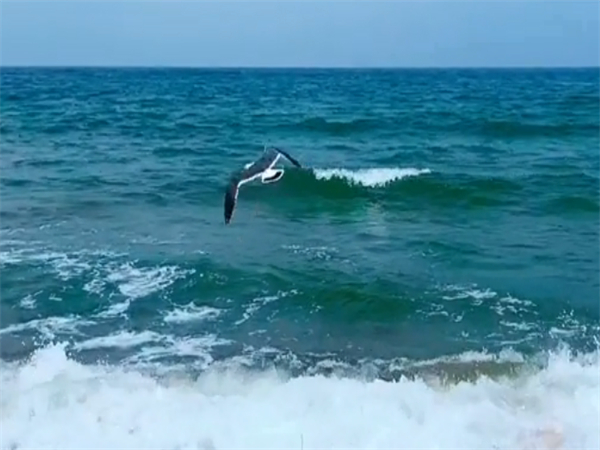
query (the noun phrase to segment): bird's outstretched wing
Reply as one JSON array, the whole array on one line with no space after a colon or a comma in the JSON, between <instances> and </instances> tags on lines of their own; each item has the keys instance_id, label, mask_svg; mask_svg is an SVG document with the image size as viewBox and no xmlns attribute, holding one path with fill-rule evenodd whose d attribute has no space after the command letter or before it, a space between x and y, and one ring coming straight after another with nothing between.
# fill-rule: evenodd
<instances>
[{"instance_id":1,"label":"bird's outstretched wing","mask_svg":"<svg viewBox=\"0 0 600 450\"><path fill-rule=\"evenodd\" d=\"M280 153L288 159L291 163L297 167L301 168L302 166L296 159L292 157L289 153L282 149L281 148L273 147L276 151Z\"/></svg>"},{"instance_id":2,"label":"bird's outstretched wing","mask_svg":"<svg viewBox=\"0 0 600 450\"><path fill-rule=\"evenodd\" d=\"M228 224L231 220L236 205L239 188L239 178L236 177L232 177L225 191L224 204L224 215L225 223Z\"/></svg>"}]
</instances>

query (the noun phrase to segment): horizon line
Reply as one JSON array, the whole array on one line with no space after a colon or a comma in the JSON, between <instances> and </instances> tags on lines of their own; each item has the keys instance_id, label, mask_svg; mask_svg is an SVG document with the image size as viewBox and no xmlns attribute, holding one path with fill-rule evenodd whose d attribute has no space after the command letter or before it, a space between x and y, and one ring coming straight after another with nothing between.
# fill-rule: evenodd
<instances>
[{"instance_id":1,"label":"horizon line","mask_svg":"<svg viewBox=\"0 0 600 450\"><path fill-rule=\"evenodd\" d=\"M502 66L484 65L480 66L474 65L444 65L436 66L432 65L398 66L394 65L386 66L385 65L379 66L321 66L317 65L313 66L293 65L286 66L268 65L225 65L221 66L217 65L124 65L98 64L10 64L6 65L0 63L0 70L5 69L185 69L208 70L309 70L415 70L432 69L436 70L445 69L493 69L493 70L504 69L600 69L600 65L506 65Z\"/></svg>"}]
</instances>

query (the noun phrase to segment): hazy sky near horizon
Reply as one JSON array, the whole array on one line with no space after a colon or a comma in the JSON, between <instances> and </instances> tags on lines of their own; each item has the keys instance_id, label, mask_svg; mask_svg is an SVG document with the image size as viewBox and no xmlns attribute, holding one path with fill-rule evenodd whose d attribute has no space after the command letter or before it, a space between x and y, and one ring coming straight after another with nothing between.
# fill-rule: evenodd
<instances>
[{"instance_id":1,"label":"hazy sky near horizon","mask_svg":"<svg viewBox=\"0 0 600 450\"><path fill-rule=\"evenodd\" d=\"M0 64L5 65L251 66L599 66L599 1L512 0L488 1L467 0L459 1L385 1L365 0L346 2L329 0L305 1L179 1L3 0L0 4Z\"/></svg>"}]
</instances>

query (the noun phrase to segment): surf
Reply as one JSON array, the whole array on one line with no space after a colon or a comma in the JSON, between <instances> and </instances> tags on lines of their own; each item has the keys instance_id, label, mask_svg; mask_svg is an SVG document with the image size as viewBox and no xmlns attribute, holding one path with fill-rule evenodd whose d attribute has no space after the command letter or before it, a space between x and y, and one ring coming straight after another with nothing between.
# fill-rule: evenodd
<instances>
[{"instance_id":1,"label":"surf","mask_svg":"<svg viewBox=\"0 0 600 450\"><path fill-rule=\"evenodd\" d=\"M438 378L405 378L392 382L362 377L307 375L296 377L271 369L249 371L232 361L196 376L170 371L158 376L139 369L98 364L83 365L67 356L64 345L57 344L38 349L29 360L16 364L3 364L1 374L4 395L0 406L3 419L2 448L30 448L141 447L218 449L233 448L322 448L326 447L368 449L388 448L473 448L505 450L591 448L600 446L597 424L599 412L598 351L574 357L566 348L550 354L544 367L519 373L515 377L481 378L449 384ZM464 354L457 358L466 365L484 356Z\"/></svg>"}]
</instances>

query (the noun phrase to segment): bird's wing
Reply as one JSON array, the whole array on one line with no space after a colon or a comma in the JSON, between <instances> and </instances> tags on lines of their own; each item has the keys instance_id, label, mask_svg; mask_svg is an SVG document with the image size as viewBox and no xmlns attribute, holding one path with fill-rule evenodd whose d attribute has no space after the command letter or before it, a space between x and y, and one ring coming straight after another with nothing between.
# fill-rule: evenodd
<instances>
[{"instance_id":1,"label":"bird's wing","mask_svg":"<svg viewBox=\"0 0 600 450\"><path fill-rule=\"evenodd\" d=\"M239 178L232 177L227 187L225 192L224 203L224 215L225 223L228 224L231 220L236 205L239 188Z\"/></svg>"},{"instance_id":2,"label":"bird's wing","mask_svg":"<svg viewBox=\"0 0 600 450\"><path fill-rule=\"evenodd\" d=\"M302 167L300 163L287 152L279 148L275 148L276 152L277 151L287 158L291 163L297 167L301 168Z\"/></svg>"}]
</instances>

